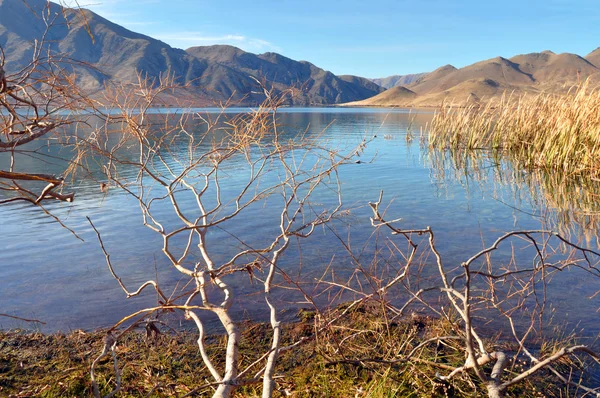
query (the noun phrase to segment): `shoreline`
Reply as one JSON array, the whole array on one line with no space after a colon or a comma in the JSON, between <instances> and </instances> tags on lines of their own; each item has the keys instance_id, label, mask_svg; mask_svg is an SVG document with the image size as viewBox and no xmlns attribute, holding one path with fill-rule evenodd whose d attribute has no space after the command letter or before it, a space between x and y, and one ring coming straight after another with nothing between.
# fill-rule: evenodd
<instances>
[{"instance_id":1,"label":"shoreline","mask_svg":"<svg viewBox=\"0 0 600 398\"><path fill-rule=\"evenodd\" d=\"M310 397L319 396L337 397L360 396L378 397L418 395L423 396L470 396L467 380L459 378L443 383L434 375L447 373L464 362L461 351L452 350L452 342L425 345L432 337L452 333L455 325L445 320L413 314L391 321L382 312L380 303L372 302L353 308L330 328L320 330L318 325L327 320L316 312L304 309L297 312L297 321L283 324L282 331L283 347L300 342L294 349L282 351L276 365L276 396ZM59 333L47 335L38 332L14 331L0 331L0 395L11 397L37 396L54 397L79 397L91 395L90 366L102 349L105 331ZM118 395L132 397L205 396L213 391L207 382L211 377L198 351L197 332L172 332L158 325L157 329L150 329L129 333L119 340L117 347L118 366L122 375L122 386ZM242 321L238 325L241 332L240 355L243 368L253 363L271 347L271 325L263 322ZM531 396L537 391L561 388L548 382L548 372L542 371L539 375L511 389L510 393ZM95 370L101 394L108 394L114 387L114 372L112 360L106 356ZM205 338L207 350L218 369L223 365L226 339L212 333ZM239 397L260 395L262 381L258 380L239 387L232 396ZM419 354L406 360L400 358L418 345L423 347ZM334 316L345 310L343 304L325 315ZM351 343L345 350L339 351L347 343ZM370 330L366 334L356 330Z\"/></svg>"}]
</instances>

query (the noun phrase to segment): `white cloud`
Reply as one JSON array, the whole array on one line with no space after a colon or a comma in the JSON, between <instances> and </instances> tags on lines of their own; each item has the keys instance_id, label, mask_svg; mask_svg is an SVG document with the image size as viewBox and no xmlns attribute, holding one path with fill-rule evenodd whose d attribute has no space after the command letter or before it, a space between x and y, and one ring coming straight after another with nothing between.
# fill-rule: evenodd
<instances>
[{"instance_id":1,"label":"white cloud","mask_svg":"<svg viewBox=\"0 0 600 398\"><path fill-rule=\"evenodd\" d=\"M159 3L159 0L62 0L63 4L74 7L77 3L80 7L89 9L114 23L163 41L174 47L183 48L200 45L226 44L235 46L251 52L263 52L268 51L281 52L281 49L269 41L258 38L249 37L239 34L212 35L205 32L191 31L172 32L164 30L164 24L159 21L149 21L142 17L137 7L141 5Z\"/></svg>"},{"instance_id":2,"label":"white cloud","mask_svg":"<svg viewBox=\"0 0 600 398\"><path fill-rule=\"evenodd\" d=\"M140 20L140 13L130 11L135 9L135 7L147 4L153 4L158 2L158 0L100 0L94 3L94 0L86 1L63 0L64 5L75 6L88 9L117 24L125 27L144 26L157 24L157 22Z\"/></svg>"},{"instance_id":3,"label":"white cloud","mask_svg":"<svg viewBox=\"0 0 600 398\"><path fill-rule=\"evenodd\" d=\"M200 32L174 32L170 33L157 33L152 36L173 45L172 46L185 48L196 45L202 45L225 44L236 46L248 51L254 52L261 51L272 51L281 52L281 49L272 43L263 39L253 38L238 34L216 35L206 35Z\"/></svg>"},{"instance_id":4,"label":"white cloud","mask_svg":"<svg viewBox=\"0 0 600 398\"><path fill-rule=\"evenodd\" d=\"M87 1L75 0L62 0L63 3L69 6L75 6L77 5L84 8L93 9L113 9L118 6L122 5L135 6L151 4L158 4L160 0L100 0L96 1L92 0Z\"/></svg>"}]
</instances>

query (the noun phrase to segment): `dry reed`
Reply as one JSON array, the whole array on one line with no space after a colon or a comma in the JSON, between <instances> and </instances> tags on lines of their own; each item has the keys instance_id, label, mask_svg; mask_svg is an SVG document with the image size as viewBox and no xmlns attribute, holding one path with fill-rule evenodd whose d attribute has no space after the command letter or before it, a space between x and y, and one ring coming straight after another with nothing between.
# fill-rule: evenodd
<instances>
[{"instance_id":1,"label":"dry reed","mask_svg":"<svg viewBox=\"0 0 600 398\"><path fill-rule=\"evenodd\" d=\"M465 150L484 149L507 153L526 168L559 171L568 175L583 175L595 178L600 177L600 89L591 89L589 80L572 89L565 96L546 93L521 95L505 94L499 101L491 101L482 106L475 104L462 108L456 108L445 104L434 118L428 130L429 145L434 148L442 148L454 150Z\"/></svg>"}]
</instances>

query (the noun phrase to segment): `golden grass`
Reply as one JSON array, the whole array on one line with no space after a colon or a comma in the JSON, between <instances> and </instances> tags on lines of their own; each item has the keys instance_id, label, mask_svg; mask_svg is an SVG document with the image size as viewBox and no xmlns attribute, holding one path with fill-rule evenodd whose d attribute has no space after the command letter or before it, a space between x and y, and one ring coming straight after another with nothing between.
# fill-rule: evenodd
<instances>
[{"instance_id":1,"label":"golden grass","mask_svg":"<svg viewBox=\"0 0 600 398\"><path fill-rule=\"evenodd\" d=\"M546 94L514 96L505 94L499 101L491 101L482 107L476 104L461 108L443 105L440 112L436 114L428 130L428 142L431 147L458 150L489 149L508 153L523 166L530 169L538 168L557 171L570 175L584 175L596 178L600 177L600 89L590 89L589 79L565 95Z\"/></svg>"}]
</instances>

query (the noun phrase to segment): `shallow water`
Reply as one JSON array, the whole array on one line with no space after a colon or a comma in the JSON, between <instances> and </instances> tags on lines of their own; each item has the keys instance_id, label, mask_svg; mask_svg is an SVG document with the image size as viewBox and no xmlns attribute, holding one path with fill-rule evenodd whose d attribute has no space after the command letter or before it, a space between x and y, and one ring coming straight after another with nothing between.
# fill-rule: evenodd
<instances>
[{"instance_id":1,"label":"shallow water","mask_svg":"<svg viewBox=\"0 0 600 398\"><path fill-rule=\"evenodd\" d=\"M284 108L279 111L279 123L288 134L305 131L309 134L319 134L321 140L331 146L349 148L368 140L359 162L340 168L344 201L349 211L347 217L335 225L339 235L350 239L367 263L375 250L368 203L377 199L382 189L389 218L401 218L402 228L423 228L429 225L435 231L439 249L447 264L458 264L506 231L520 229L559 228L592 249L598 249L595 219L595 195L582 203L583 192L561 194L561 188L545 180L514 169L510 162L485 157L457 160L446 154L430 153L419 144L419 132L432 117L432 112L397 109ZM15 203L0 207L0 312L47 322L37 326L43 331L89 329L110 326L129 313L156 304L156 296L150 292L140 297L127 300L108 270L97 240L86 219L90 217L101 232L104 242L121 277L132 288L155 276L167 286L176 287L180 277L167 263L161 250L161 240L151 231L143 226L137 202L117 189L101 192L97 181L82 180L75 183L76 200L73 204L49 203L47 208L77 234L82 240L30 205ZM556 322L583 328L590 337L600 332L596 311L600 304L600 296L589 299L598 289L596 281L576 272L566 272L555 278L551 298ZM310 282L319 277L330 263L340 279L352 274L355 267L331 231L324 229L302 245L302 279ZM239 310L235 317L266 318L254 285L243 284ZM231 228L240 236L252 236L257 231L267 231L271 226L267 207L260 217L239 217ZM217 231L211 238L213 254L225 258L233 245L225 232ZM25 164L30 172L61 172L63 165L56 161L41 166L37 159L27 159ZM300 266L295 247L285 256L283 266L293 274ZM301 305L300 298L282 291L280 298L289 309ZM22 322L0 318L0 327L32 327ZM509 251L499 254L499 261L507 261ZM168 217L169 209L158 209L158 214ZM51 146L50 152L59 156L59 148ZM0 167L5 167L7 160L0 158ZM199 109L204 114L218 111ZM232 114L245 110L229 109ZM319 300L328 301L324 294Z\"/></svg>"}]
</instances>

